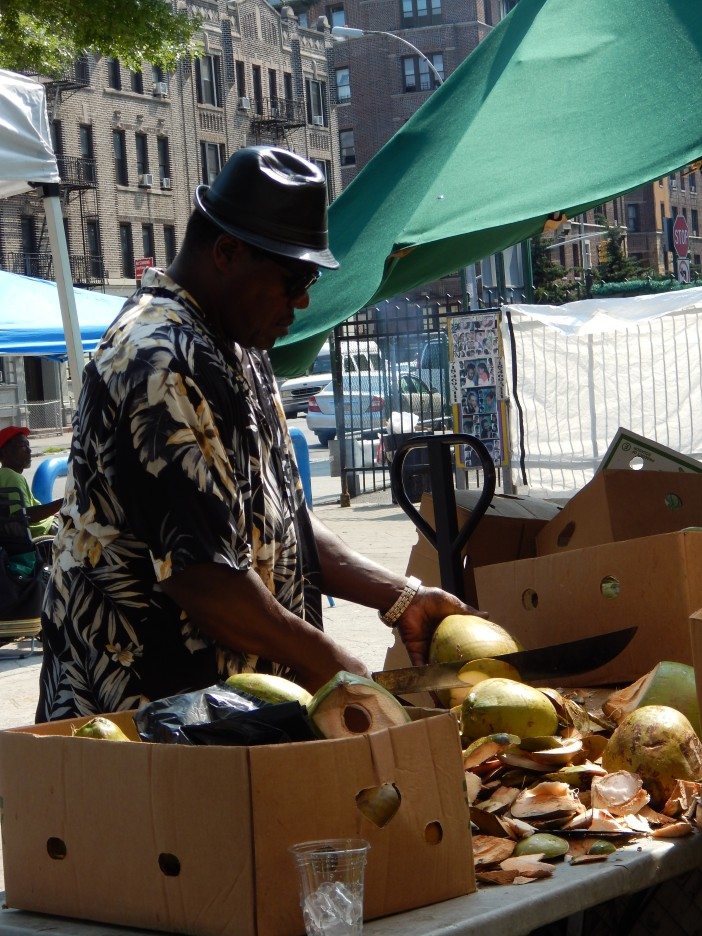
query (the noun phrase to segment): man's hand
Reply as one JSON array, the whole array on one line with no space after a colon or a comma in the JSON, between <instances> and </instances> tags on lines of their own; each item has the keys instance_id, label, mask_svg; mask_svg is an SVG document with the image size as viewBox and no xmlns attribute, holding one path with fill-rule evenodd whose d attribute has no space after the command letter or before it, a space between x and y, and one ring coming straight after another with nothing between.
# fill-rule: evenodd
<instances>
[{"instance_id":1,"label":"man's hand","mask_svg":"<svg viewBox=\"0 0 702 936\"><path fill-rule=\"evenodd\" d=\"M486 614L471 607L449 593L439 588L422 586L408 607L395 625L398 630L408 652L413 666L426 664L430 642L435 629L443 618L451 614L471 614L486 618Z\"/></svg>"}]
</instances>

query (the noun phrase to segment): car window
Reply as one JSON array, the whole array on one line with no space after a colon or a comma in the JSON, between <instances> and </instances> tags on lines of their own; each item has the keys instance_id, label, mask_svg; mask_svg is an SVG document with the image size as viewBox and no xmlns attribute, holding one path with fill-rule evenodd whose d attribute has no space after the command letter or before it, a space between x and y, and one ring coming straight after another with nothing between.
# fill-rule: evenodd
<instances>
[{"instance_id":1,"label":"car window","mask_svg":"<svg viewBox=\"0 0 702 936\"><path fill-rule=\"evenodd\" d=\"M331 359L330 354L320 354L315 360L309 373L313 375L327 373L331 373Z\"/></svg>"}]
</instances>

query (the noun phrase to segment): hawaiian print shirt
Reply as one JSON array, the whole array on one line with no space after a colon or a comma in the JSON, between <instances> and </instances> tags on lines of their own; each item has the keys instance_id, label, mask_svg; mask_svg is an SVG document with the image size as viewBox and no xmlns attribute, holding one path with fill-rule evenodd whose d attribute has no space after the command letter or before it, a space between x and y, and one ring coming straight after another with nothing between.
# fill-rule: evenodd
<instances>
[{"instance_id":1,"label":"hawaiian print shirt","mask_svg":"<svg viewBox=\"0 0 702 936\"><path fill-rule=\"evenodd\" d=\"M135 294L106 333L86 371L74 424L66 488L42 618L44 650L37 721L132 708L145 701L204 687L245 668L290 675L282 666L214 644L160 588L159 583L193 563L218 562L239 570L254 569L281 605L321 628L320 572L313 534L276 384L266 354L217 339L191 296L159 270L148 270Z\"/></svg>"}]
</instances>

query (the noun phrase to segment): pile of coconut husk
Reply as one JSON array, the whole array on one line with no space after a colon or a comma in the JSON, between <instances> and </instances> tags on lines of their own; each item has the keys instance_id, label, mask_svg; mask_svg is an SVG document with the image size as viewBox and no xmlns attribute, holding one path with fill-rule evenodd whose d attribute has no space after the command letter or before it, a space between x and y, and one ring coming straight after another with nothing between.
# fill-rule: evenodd
<instances>
[{"instance_id":1,"label":"pile of coconut husk","mask_svg":"<svg viewBox=\"0 0 702 936\"><path fill-rule=\"evenodd\" d=\"M559 715L557 735L524 738L503 732L479 738L466 746L463 754L467 794L473 831L473 848L477 881L486 884L525 884L552 875L555 862L565 860L574 865L604 861L620 847L645 838L676 838L691 835L702 828L702 782L688 778L692 774L702 779L702 761L696 759L702 747L693 732L693 755L680 766L674 761L671 770L679 770L686 778L666 777L664 783L659 772L641 768L634 756L630 769L621 769L621 750L627 727L617 736L618 724L603 713L602 706L609 692L544 690ZM657 719L659 728L663 707L658 705ZM636 734L643 747L647 738Z\"/></svg>"}]
</instances>

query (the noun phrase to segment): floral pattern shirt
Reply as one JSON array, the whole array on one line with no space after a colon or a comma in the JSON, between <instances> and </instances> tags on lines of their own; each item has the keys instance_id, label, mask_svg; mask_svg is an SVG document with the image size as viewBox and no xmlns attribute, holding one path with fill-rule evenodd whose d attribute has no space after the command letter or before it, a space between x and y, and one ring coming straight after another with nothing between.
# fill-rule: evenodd
<instances>
[{"instance_id":1,"label":"floral pattern shirt","mask_svg":"<svg viewBox=\"0 0 702 936\"><path fill-rule=\"evenodd\" d=\"M309 518L276 383L266 354L217 339L192 297L162 272L151 269L106 334L86 370L74 424L66 488L42 618L44 650L37 721L133 708L145 701L207 686L243 668L294 676L279 665L220 646L197 628L158 584L189 565L217 561L238 570L253 569L280 604L321 629L320 569Z\"/></svg>"}]
</instances>

